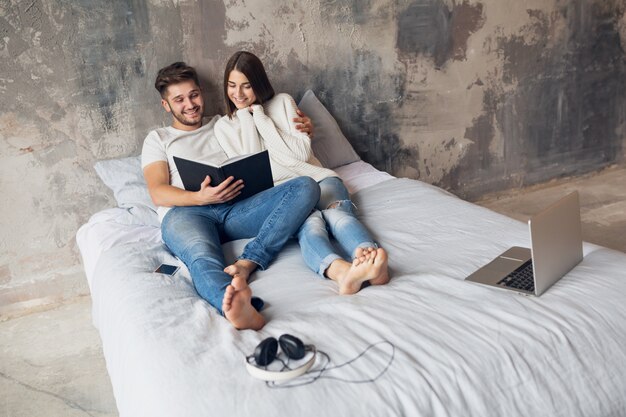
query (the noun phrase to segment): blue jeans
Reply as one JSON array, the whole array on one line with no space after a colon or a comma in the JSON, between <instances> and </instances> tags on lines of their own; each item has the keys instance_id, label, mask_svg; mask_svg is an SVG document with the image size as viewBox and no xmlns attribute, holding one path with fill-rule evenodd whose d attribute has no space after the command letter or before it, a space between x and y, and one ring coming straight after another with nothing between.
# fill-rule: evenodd
<instances>
[{"instance_id":1,"label":"blue jeans","mask_svg":"<svg viewBox=\"0 0 626 417\"><path fill-rule=\"evenodd\" d=\"M171 208L162 220L162 236L167 247L188 267L195 287L199 295L223 314L221 307L226 287L231 283L232 277L223 271L226 266L221 243L236 239L253 238L245 247L239 259L245 259L254 262L262 269L266 269L290 237L294 236L300 226L310 213L320 197L319 185L309 177L299 177L232 204L227 203L201 206L183 206Z\"/></svg>"},{"instance_id":2,"label":"blue jeans","mask_svg":"<svg viewBox=\"0 0 626 417\"><path fill-rule=\"evenodd\" d=\"M366 228L356 217L349 193L341 179L334 177L329 177L319 182L320 192L320 198L316 205L316 210L305 221L297 233L301 250L305 262L310 269L323 276L326 270L335 259L344 259L337 252L330 241L329 232L335 239L339 245L344 255L353 258L357 248L377 247ZM328 208L333 205L337 206L333 208Z\"/></svg>"}]
</instances>

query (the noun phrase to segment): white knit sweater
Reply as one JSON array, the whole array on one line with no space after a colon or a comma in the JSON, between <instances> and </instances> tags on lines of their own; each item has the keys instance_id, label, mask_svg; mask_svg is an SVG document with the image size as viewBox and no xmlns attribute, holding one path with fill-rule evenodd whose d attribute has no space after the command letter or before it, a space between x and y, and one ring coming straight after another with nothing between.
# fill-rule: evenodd
<instances>
[{"instance_id":1,"label":"white knit sweater","mask_svg":"<svg viewBox=\"0 0 626 417\"><path fill-rule=\"evenodd\" d=\"M258 152L267 149L269 153L274 182L277 184L299 176L309 176L318 182L327 177L338 176L334 171L324 168L313 154L311 147L311 139L305 134L298 131L292 118L298 117L296 112L297 106L291 95L280 93L262 105L252 105L253 114L247 109L238 109L231 119L227 116L220 118L217 122L214 129L218 142L229 158L240 155Z\"/></svg>"}]
</instances>

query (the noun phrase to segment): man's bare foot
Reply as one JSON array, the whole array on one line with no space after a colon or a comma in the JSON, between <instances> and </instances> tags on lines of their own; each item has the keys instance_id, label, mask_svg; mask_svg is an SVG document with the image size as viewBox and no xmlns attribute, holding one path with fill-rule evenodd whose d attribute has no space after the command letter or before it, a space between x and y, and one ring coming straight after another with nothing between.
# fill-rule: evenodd
<instances>
[{"instance_id":1,"label":"man's bare foot","mask_svg":"<svg viewBox=\"0 0 626 417\"><path fill-rule=\"evenodd\" d=\"M390 279L388 271L388 257L386 252L383 248L378 248L375 255L374 260L374 264L379 265L379 274L373 279L368 281L373 285L383 285L388 283Z\"/></svg>"},{"instance_id":2,"label":"man's bare foot","mask_svg":"<svg viewBox=\"0 0 626 417\"><path fill-rule=\"evenodd\" d=\"M234 264L227 266L223 271L230 275L234 278L238 276L243 278L247 282L252 272L257 268L257 264L251 261L243 259L238 259Z\"/></svg>"},{"instance_id":3,"label":"man's bare foot","mask_svg":"<svg viewBox=\"0 0 626 417\"><path fill-rule=\"evenodd\" d=\"M251 301L252 292L245 279L240 276L236 276L227 288L223 300L222 309L227 320L229 320L234 327L240 330L247 329L260 330L265 324L265 320L261 314L252 306Z\"/></svg>"}]
</instances>

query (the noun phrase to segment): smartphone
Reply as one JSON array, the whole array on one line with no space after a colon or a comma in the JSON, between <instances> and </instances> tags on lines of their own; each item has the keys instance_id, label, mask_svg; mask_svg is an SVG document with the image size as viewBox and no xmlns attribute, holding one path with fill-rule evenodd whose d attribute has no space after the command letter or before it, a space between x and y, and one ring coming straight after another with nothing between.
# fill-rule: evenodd
<instances>
[{"instance_id":1,"label":"smartphone","mask_svg":"<svg viewBox=\"0 0 626 417\"><path fill-rule=\"evenodd\" d=\"M158 273L160 273L168 275L172 275L176 273L179 269L180 267L178 266L166 264L162 264L153 272Z\"/></svg>"}]
</instances>

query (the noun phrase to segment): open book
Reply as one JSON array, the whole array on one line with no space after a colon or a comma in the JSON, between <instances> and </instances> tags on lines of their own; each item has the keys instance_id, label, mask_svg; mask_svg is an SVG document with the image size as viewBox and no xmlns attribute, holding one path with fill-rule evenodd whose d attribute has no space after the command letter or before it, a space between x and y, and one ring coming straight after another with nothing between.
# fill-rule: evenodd
<instances>
[{"instance_id":1,"label":"open book","mask_svg":"<svg viewBox=\"0 0 626 417\"><path fill-rule=\"evenodd\" d=\"M206 176L210 176L211 180L210 185L213 187L218 185L230 176L244 181L244 187L239 195L228 202L231 203L242 200L264 190L273 187L273 181L268 151L266 150L257 153L237 156L224 161L220 166L214 166L185 159L174 156L173 158L184 186L187 191L199 191L201 183L205 180Z\"/></svg>"}]
</instances>

